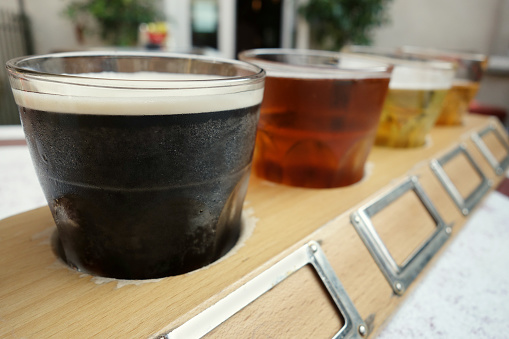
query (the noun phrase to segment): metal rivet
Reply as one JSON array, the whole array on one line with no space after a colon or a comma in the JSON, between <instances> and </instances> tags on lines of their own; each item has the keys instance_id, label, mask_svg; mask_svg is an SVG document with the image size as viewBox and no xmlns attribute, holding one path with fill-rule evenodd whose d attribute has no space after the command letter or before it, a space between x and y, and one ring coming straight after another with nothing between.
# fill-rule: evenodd
<instances>
[{"instance_id":1,"label":"metal rivet","mask_svg":"<svg viewBox=\"0 0 509 339\"><path fill-rule=\"evenodd\" d=\"M360 217L359 216L355 216L354 218L354 222L359 223L360 221Z\"/></svg>"},{"instance_id":2,"label":"metal rivet","mask_svg":"<svg viewBox=\"0 0 509 339\"><path fill-rule=\"evenodd\" d=\"M402 292L403 287L401 283L399 282L395 282L394 286L395 290L399 293Z\"/></svg>"},{"instance_id":3,"label":"metal rivet","mask_svg":"<svg viewBox=\"0 0 509 339\"><path fill-rule=\"evenodd\" d=\"M360 325L358 328L358 331L361 336L365 336L367 334L367 330L365 326L364 325Z\"/></svg>"},{"instance_id":4,"label":"metal rivet","mask_svg":"<svg viewBox=\"0 0 509 339\"><path fill-rule=\"evenodd\" d=\"M318 250L318 248L315 244L311 244L310 247L312 251L316 253Z\"/></svg>"},{"instance_id":5,"label":"metal rivet","mask_svg":"<svg viewBox=\"0 0 509 339\"><path fill-rule=\"evenodd\" d=\"M465 208L462 209L462 213L465 217L466 216L469 214L469 209Z\"/></svg>"},{"instance_id":6,"label":"metal rivet","mask_svg":"<svg viewBox=\"0 0 509 339\"><path fill-rule=\"evenodd\" d=\"M445 228L445 232L448 234L451 234L452 232L452 228L448 226L448 227Z\"/></svg>"},{"instance_id":7,"label":"metal rivet","mask_svg":"<svg viewBox=\"0 0 509 339\"><path fill-rule=\"evenodd\" d=\"M411 178L412 182L414 183L418 183L418 178L414 176L414 177Z\"/></svg>"}]
</instances>

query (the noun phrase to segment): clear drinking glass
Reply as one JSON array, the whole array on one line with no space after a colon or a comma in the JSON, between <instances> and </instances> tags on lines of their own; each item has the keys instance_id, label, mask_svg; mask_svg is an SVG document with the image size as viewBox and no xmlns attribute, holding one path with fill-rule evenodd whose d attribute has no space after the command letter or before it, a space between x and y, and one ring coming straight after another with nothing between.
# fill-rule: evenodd
<instances>
[{"instance_id":1,"label":"clear drinking glass","mask_svg":"<svg viewBox=\"0 0 509 339\"><path fill-rule=\"evenodd\" d=\"M211 263L230 249L238 239L242 206L247 187L264 84L264 70L243 62L195 56L128 52L80 52L17 58L7 63L12 90L18 107L30 152L41 184L57 226L63 259L78 270L101 276L129 279L155 278L184 273Z\"/></svg>"},{"instance_id":2,"label":"clear drinking glass","mask_svg":"<svg viewBox=\"0 0 509 339\"><path fill-rule=\"evenodd\" d=\"M436 122L437 125L458 125L462 124L463 118L468 111L468 106L477 93L479 88L481 79L488 62L488 57L482 54L466 53L408 46L405 46L400 49L404 54L424 58L440 60L454 63L456 70L455 76L451 89L446 96L442 110Z\"/></svg>"},{"instance_id":3,"label":"clear drinking glass","mask_svg":"<svg viewBox=\"0 0 509 339\"><path fill-rule=\"evenodd\" d=\"M253 167L256 174L262 178L275 182L294 186L316 188L327 188L345 186L355 183L363 177L365 161L372 147L381 110L387 92L392 66L357 56L349 56L332 52L305 50L275 49L257 49L240 53L239 59L253 63L265 69L267 73L265 89L257 135Z\"/></svg>"},{"instance_id":4,"label":"clear drinking glass","mask_svg":"<svg viewBox=\"0 0 509 339\"><path fill-rule=\"evenodd\" d=\"M396 50L362 46L351 46L346 49L353 53L372 56L385 62L393 64L394 68L389 86L389 91L383 107L375 143L377 145L393 147L419 147L425 144L426 138L436 121L442 109L444 101L450 90L454 75L454 67L453 63L425 59L404 55Z\"/></svg>"}]
</instances>

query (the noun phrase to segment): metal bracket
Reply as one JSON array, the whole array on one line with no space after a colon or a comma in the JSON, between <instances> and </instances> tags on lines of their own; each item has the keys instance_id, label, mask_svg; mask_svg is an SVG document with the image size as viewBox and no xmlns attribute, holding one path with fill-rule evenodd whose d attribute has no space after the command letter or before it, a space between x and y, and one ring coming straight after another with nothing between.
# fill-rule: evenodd
<instances>
[{"instance_id":1,"label":"metal bracket","mask_svg":"<svg viewBox=\"0 0 509 339\"><path fill-rule=\"evenodd\" d=\"M497 175L502 175L509 165L509 146L504 139L500 133L493 125L486 126L486 128L479 132L471 135L472 140L489 163ZM506 157L499 163L485 143L482 138L484 136L491 132L492 132L504 147L506 151Z\"/></svg>"},{"instance_id":2,"label":"metal bracket","mask_svg":"<svg viewBox=\"0 0 509 339\"><path fill-rule=\"evenodd\" d=\"M166 334L158 337L167 339L190 338L200 338L227 320L235 314L306 265L310 264L316 271L321 280L344 319L344 325L332 338L337 339L350 339L361 338L367 335L368 328L362 319L333 270L318 242L311 241L274 265L227 296L178 327Z\"/></svg>"},{"instance_id":3,"label":"metal bracket","mask_svg":"<svg viewBox=\"0 0 509 339\"><path fill-rule=\"evenodd\" d=\"M446 225L431 201L426 194L419 183L418 178L414 176L407 179L401 184L375 201L370 203L351 214L351 221L353 225L377 264L396 294L402 295L410 284L418 275L448 238L452 231L451 226ZM414 191L428 212L436 223L437 228L433 234L419 247L405 261L401 266L397 264L375 229L370 218L374 215L382 210L410 190Z\"/></svg>"},{"instance_id":4,"label":"metal bracket","mask_svg":"<svg viewBox=\"0 0 509 339\"><path fill-rule=\"evenodd\" d=\"M433 159L430 163L430 167L444 187L463 215L467 216L474 207L488 191L492 183L484 174L474 160L464 145L459 145L459 146L439 159ZM460 154L464 154L481 179L481 182L467 198L463 198L444 170L443 165L455 157Z\"/></svg>"}]
</instances>

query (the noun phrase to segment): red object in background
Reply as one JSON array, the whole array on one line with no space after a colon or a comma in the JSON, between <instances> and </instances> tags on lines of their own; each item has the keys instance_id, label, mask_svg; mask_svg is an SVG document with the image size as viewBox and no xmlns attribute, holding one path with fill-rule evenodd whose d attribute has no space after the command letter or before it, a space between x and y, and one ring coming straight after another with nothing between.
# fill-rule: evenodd
<instances>
[{"instance_id":1,"label":"red object in background","mask_svg":"<svg viewBox=\"0 0 509 339\"><path fill-rule=\"evenodd\" d=\"M477 114L486 115L496 116L503 124L505 123L507 116L507 111L503 108L501 107L482 104L474 100L470 103L469 108L469 112Z\"/></svg>"},{"instance_id":2,"label":"red object in background","mask_svg":"<svg viewBox=\"0 0 509 339\"><path fill-rule=\"evenodd\" d=\"M166 32L148 32L148 35L150 43L157 45L161 45L166 37Z\"/></svg>"}]
</instances>

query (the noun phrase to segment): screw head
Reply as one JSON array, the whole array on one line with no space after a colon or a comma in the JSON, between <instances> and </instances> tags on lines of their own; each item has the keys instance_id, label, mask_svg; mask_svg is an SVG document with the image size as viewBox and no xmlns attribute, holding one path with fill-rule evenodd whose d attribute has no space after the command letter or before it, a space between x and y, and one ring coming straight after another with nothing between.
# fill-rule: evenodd
<instances>
[{"instance_id":1,"label":"screw head","mask_svg":"<svg viewBox=\"0 0 509 339\"><path fill-rule=\"evenodd\" d=\"M403 289L403 287L401 283L400 282L396 282L394 285L394 287L397 292L397 293L401 293Z\"/></svg>"},{"instance_id":2,"label":"screw head","mask_svg":"<svg viewBox=\"0 0 509 339\"><path fill-rule=\"evenodd\" d=\"M452 228L448 226L448 227L445 228L445 232L448 234L451 234L452 232Z\"/></svg>"},{"instance_id":3,"label":"screw head","mask_svg":"<svg viewBox=\"0 0 509 339\"><path fill-rule=\"evenodd\" d=\"M317 248L316 244L311 244L310 247L312 251L312 252L316 253L318 250L318 246Z\"/></svg>"},{"instance_id":4,"label":"screw head","mask_svg":"<svg viewBox=\"0 0 509 339\"><path fill-rule=\"evenodd\" d=\"M354 218L354 222L359 223L360 221L360 217L356 215Z\"/></svg>"},{"instance_id":5,"label":"screw head","mask_svg":"<svg viewBox=\"0 0 509 339\"><path fill-rule=\"evenodd\" d=\"M467 208L463 208L462 210L462 214L465 216L467 216L469 213L469 209Z\"/></svg>"},{"instance_id":6,"label":"screw head","mask_svg":"<svg viewBox=\"0 0 509 339\"><path fill-rule=\"evenodd\" d=\"M367 334L367 330L365 326L363 325L359 325L358 330L358 331L361 336L365 336Z\"/></svg>"}]
</instances>

